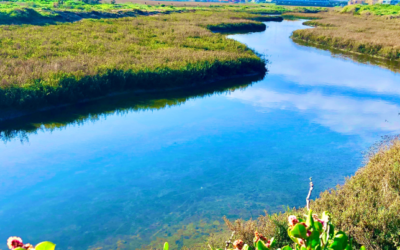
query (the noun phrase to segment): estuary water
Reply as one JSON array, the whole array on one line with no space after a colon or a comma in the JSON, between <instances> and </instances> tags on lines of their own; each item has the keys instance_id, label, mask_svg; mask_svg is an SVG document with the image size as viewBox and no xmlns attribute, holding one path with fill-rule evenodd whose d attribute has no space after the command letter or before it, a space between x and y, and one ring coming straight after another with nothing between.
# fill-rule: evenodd
<instances>
[{"instance_id":1,"label":"estuary water","mask_svg":"<svg viewBox=\"0 0 400 250\"><path fill-rule=\"evenodd\" d=\"M385 135L394 135L400 133L400 75L384 68L333 55L328 51L297 45L289 37L293 30L304 28L301 21L285 21L281 23L269 23L265 32L228 36L247 45L268 59L268 72L266 76L230 80L189 90L136 96L124 95L46 112L0 124L1 137L0 150L0 248L4 250L7 237L16 235L33 244L46 240L56 242L59 249L135 249L150 244L160 247L163 240L168 239L176 248L204 239L208 232L220 230L222 215L231 218L255 218L265 211L278 211L287 206L304 206L309 177L313 177L315 187L314 198L322 191L344 182L344 177L353 175L362 164L363 152Z\"/></svg>"}]
</instances>

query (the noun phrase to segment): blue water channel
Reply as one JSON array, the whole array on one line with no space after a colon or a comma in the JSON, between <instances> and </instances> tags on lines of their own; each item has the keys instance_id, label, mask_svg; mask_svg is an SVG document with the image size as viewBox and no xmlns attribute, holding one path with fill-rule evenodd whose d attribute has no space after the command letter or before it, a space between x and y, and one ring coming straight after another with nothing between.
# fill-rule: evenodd
<instances>
[{"instance_id":1,"label":"blue water channel","mask_svg":"<svg viewBox=\"0 0 400 250\"><path fill-rule=\"evenodd\" d=\"M280 211L285 206L304 206L308 187L308 178L312 175L315 186L314 198L322 191L344 182L344 177L353 175L362 164L363 152L385 135L394 135L400 133L400 75L382 67L361 63L315 48L298 45L289 38L293 31L304 27L301 21L284 21L280 23L269 23L265 32L228 36L247 45L268 59L268 73L264 78L238 79L217 83L195 90L183 90L176 93L161 93L143 97L128 95L110 98L35 115L9 123L2 133L3 142L0 142L0 248L4 250L7 237L16 235L33 244L46 240L56 242L58 249L94 249L101 246L105 249L116 249L123 244L126 249L136 249L162 237L174 235L179 228L190 223L208 223L218 228L218 223L225 214L228 218L255 218L266 211ZM180 246L185 245L186 236L175 242Z\"/></svg>"}]
</instances>

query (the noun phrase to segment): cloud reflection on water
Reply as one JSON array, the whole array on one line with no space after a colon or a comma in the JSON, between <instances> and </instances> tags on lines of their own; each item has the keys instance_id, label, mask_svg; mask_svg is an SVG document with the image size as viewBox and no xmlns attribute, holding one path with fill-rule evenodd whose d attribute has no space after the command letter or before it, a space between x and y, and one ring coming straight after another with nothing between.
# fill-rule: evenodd
<instances>
[{"instance_id":1,"label":"cloud reflection on water","mask_svg":"<svg viewBox=\"0 0 400 250\"><path fill-rule=\"evenodd\" d=\"M273 23L268 23L268 28L269 32L255 33L248 35L234 35L230 37L246 44L260 53L265 53L270 63L268 66L270 76L278 76L287 81L294 82L299 85L313 87L317 86L326 87L346 88L352 91L373 93L374 94L384 94L400 96L400 77L399 73L392 72L378 66L361 63L355 63L351 58L340 57L333 60L331 52L327 51L321 51L320 49L298 45L288 38L294 30L305 28L301 23L304 21L291 21L293 22Z\"/></svg>"},{"instance_id":2,"label":"cloud reflection on water","mask_svg":"<svg viewBox=\"0 0 400 250\"><path fill-rule=\"evenodd\" d=\"M367 99L360 98L360 99L344 96L337 96L327 95L320 92L312 91L304 93L283 93L263 88L252 88L242 92L239 91L231 93L228 98L236 99L253 105L259 107L266 109L292 109L311 116L313 121L324 126L328 127L332 130L340 133L361 135L369 133L380 132L384 132L391 133L400 132L400 117L398 114L400 110L400 105L381 100Z\"/></svg>"}]
</instances>

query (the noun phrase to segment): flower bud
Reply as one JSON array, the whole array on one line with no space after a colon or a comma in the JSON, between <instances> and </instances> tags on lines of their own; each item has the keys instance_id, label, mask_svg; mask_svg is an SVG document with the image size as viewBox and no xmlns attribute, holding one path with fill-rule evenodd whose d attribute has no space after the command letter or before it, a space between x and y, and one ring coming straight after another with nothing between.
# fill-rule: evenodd
<instances>
[{"instance_id":1,"label":"flower bud","mask_svg":"<svg viewBox=\"0 0 400 250\"><path fill-rule=\"evenodd\" d=\"M233 245L234 249L240 250L244 247L244 243L243 241L239 239L239 240L234 241Z\"/></svg>"},{"instance_id":2,"label":"flower bud","mask_svg":"<svg viewBox=\"0 0 400 250\"><path fill-rule=\"evenodd\" d=\"M9 237L7 241L7 246L12 250L19 247L23 247L23 242L21 238L19 237Z\"/></svg>"},{"instance_id":3,"label":"flower bud","mask_svg":"<svg viewBox=\"0 0 400 250\"><path fill-rule=\"evenodd\" d=\"M298 223L299 221L296 216L292 215L288 217L289 226L292 227Z\"/></svg>"},{"instance_id":4,"label":"flower bud","mask_svg":"<svg viewBox=\"0 0 400 250\"><path fill-rule=\"evenodd\" d=\"M268 240L266 243L266 247L269 248L270 248L271 244L271 240Z\"/></svg>"}]
</instances>

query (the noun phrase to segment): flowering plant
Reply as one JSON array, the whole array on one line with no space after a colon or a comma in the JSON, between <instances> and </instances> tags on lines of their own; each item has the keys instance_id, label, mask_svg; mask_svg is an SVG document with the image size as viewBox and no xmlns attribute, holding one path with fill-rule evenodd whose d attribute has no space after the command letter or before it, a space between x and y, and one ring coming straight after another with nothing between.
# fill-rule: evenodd
<instances>
[{"instance_id":1,"label":"flowering plant","mask_svg":"<svg viewBox=\"0 0 400 250\"><path fill-rule=\"evenodd\" d=\"M305 215L305 219L297 218L296 216L292 215L288 217L288 227L287 231L288 235L294 244L291 246L285 246L276 250L352 250L352 242L344 232L340 231L336 231L334 226L331 222L331 215L327 212L323 212L321 219L309 209L308 211L308 215ZM277 243L274 238L268 239L264 236L256 231L253 242L254 246L248 246L241 240L237 240L231 243L231 238L227 243L225 250L248 250L252 249L259 250L269 250L276 249L275 247ZM229 248L230 243L233 245L233 249ZM215 249L211 247L211 250L223 250L221 249ZM365 246L360 249L365 250Z\"/></svg>"},{"instance_id":2,"label":"flowering plant","mask_svg":"<svg viewBox=\"0 0 400 250\"><path fill-rule=\"evenodd\" d=\"M294 250L300 250L352 250L352 242L344 232L340 231L335 232L335 228L331 221L331 215L327 212L323 212L321 219L309 209L309 213L305 216L305 220L296 218L295 216L289 216L288 221L289 223L288 234L294 243ZM285 246L280 250L292 250L291 246ZM363 246L362 250L366 249Z\"/></svg>"},{"instance_id":3,"label":"flowering plant","mask_svg":"<svg viewBox=\"0 0 400 250\"><path fill-rule=\"evenodd\" d=\"M310 207L310 197L314 186L310 177L310 188L306 200L308 213L304 219L291 215L288 218L288 227L287 231L289 238L295 243L291 246L285 246L276 250L353 250L352 245L352 241L343 231L335 231L335 227L331 222L331 214L327 212L323 212L321 218L314 214ZM235 233L233 231L231 238L226 243L225 250L231 250L229 247L232 243L234 249L232 250L271 250L277 245L276 239L272 238L269 240L264 236L256 231L254 241L253 239L254 246L248 246L241 240L237 240L233 243L231 242ZM210 246L210 250L223 250L221 249L216 249ZM366 250L363 245L360 250Z\"/></svg>"},{"instance_id":4,"label":"flowering plant","mask_svg":"<svg viewBox=\"0 0 400 250\"><path fill-rule=\"evenodd\" d=\"M38 244L34 247L34 246L28 243L26 244L25 245L20 237L14 237L16 236L12 237L8 237L10 238L7 240L7 246L8 246L10 250L54 250L56 245L53 243L48 241L42 242Z\"/></svg>"}]
</instances>

